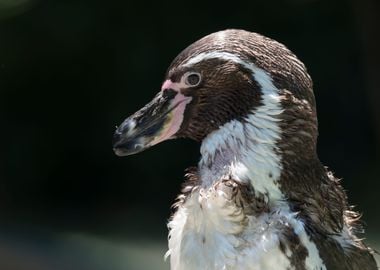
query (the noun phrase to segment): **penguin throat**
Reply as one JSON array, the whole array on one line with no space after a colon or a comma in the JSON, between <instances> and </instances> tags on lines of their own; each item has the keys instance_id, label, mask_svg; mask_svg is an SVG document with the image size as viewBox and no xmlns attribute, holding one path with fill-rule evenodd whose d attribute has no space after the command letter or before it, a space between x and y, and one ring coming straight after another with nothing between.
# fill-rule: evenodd
<instances>
[{"instance_id":1,"label":"penguin throat","mask_svg":"<svg viewBox=\"0 0 380 270\"><path fill-rule=\"evenodd\" d=\"M235 120L229 122L207 136L203 141L201 147L201 153L202 157L199 163L199 173L202 186L207 187L220 180L229 179L251 184L257 194L266 194L271 201L282 201L284 196L279 187L279 183L282 169L280 152L276 144L280 139L281 133L278 124L278 116L283 110L260 106L253 112L248 115L242 122Z\"/></svg>"}]
</instances>

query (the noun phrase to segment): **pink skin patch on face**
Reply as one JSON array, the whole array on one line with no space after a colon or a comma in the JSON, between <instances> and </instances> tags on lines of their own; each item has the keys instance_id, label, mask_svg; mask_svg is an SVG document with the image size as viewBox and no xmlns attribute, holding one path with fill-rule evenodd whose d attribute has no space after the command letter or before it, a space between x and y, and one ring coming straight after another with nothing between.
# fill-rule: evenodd
<instances>
[{"instance_id":1,"label":"pink skin patch on face","mask_svg":"<svg viewBox=\"0 0 380 270\"><path fill-rule=\"evenodd\" d=\"M188 88L188 87L182 79L181 81L177 83L178 82L173 82L170 80L166 80L163 84L161 88L162 91L166 89L172 89L178 92L180 92L181 89Z\"/></svg>"},{"instance_id":2,"label":"pink skin patch on face","mask_svg":"<svg viewBox=\"0 0 380 270\"><path fill-rule=\"evenodd\" d=\"M167 80L162 84L161 91L163 91L165 89L169 89L173 87L175 83L174 84L171 80Z\"/></svg>"},{"instance_id":3,"label":"pink skin patch on face","mask_svg":"<svg viewBox=\"0 0 380 270\"><path fill-rule=\"evenodd\" d=\"M161 142L165 140L171 139L173 135L177 133L182 123L184 116L184 112L187 104L191 103L192 97L184 96L180 91L181 88L189 87L182 82L178 83L173 82L170 80L166 80L161 87L161 91L167 89L171 89L177 92L177 94L170 104L170 109L175 108L169 113L170 121L166 124L162 133L151 142L150 143L151 146Z\"/></svg>"}]
</instances>

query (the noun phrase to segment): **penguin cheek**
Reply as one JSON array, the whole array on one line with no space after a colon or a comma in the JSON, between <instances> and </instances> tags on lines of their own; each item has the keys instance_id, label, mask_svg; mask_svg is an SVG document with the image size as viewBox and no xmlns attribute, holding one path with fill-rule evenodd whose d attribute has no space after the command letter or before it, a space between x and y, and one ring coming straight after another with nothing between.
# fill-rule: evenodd
<instances>
[{"instance_id":1,"label":"penguin cheek","mask_svg":"<svg viewBox=\"0 0 380 270\"><path fill-rule=\"evenodd\" d=\"M196 141L200 141L211 132L215 129L215 122L212 118L214 114L213 109L210 105L201 101L199 96L193 95L191 102L187 105L185 109L184 116L180 130L176 133L176 137L190 138Z\"/></svg>"}]
</instances>

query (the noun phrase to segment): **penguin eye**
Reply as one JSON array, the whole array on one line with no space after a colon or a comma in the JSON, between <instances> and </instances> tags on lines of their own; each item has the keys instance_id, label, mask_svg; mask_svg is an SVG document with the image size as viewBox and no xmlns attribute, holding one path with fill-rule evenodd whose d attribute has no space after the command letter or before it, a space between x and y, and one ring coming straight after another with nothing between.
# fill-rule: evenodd
<instances>
[{"instance_id":1,"label":"penguin eye","mask_svg":"<svg viewBox=\"0 0 380 270\"><path fill-rule=\"evenodd\" d=\"M195 72L189 72L185 74L185 84L189 86L194 87L198 85L201 81L201 75L199 73Z\"/></svg>"}]
</instances>

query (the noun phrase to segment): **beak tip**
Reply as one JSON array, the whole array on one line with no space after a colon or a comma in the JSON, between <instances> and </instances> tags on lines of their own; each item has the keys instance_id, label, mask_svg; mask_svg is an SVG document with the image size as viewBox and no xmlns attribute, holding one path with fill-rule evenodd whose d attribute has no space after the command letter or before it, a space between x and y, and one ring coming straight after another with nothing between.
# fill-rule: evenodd
<instances>
[{"instance_id":1,"label":"beak tip","mask_svg":"<svg viewBox=\"0 0 380 270\"><path fill-rule=\"evenodd\" d=\"M125 156L128 154L120 148L118 148L114 147L113 150L116 155L120 157Z\"/></svg>"},{"instance_id":2,"label":"beak tip","mask_svg":"<svg viewBox=\"0 0 380 270\"><path fill-rule=\"evenodd\" d=\"M150 147L144 143L141 143L143 138L142 137L138 138L132 138L126 139L128 138L122 138L117 134L115 134L113 142L113 150L116 155L120 157L125 156L132 155L141 152L147 148Z\"/></svg>"}]
</instances>

